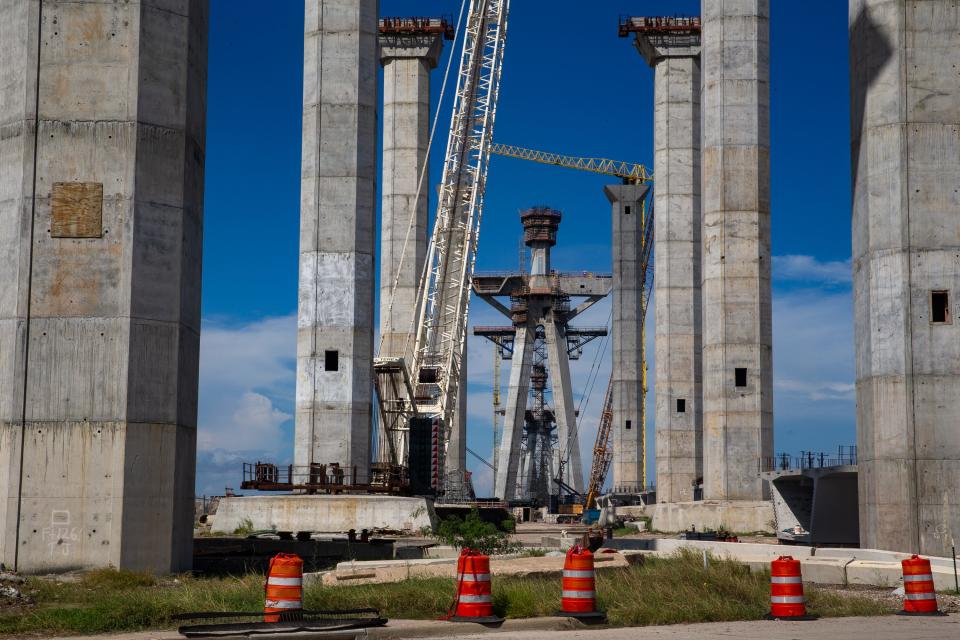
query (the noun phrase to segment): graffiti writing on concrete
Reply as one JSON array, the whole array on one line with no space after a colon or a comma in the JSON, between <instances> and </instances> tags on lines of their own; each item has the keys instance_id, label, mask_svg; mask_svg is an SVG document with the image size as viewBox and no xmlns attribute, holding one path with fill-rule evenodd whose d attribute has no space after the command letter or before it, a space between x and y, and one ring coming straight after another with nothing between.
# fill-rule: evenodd
<instances>
[{"instance_id":1,"label":"graffiti writing on concrete","mask_svg":"<svg viewBox=\"0 0 960 640\"><path fill-rule=\"evenodd\" d=\"M58 554L65 556L70 555L73 544L80 540L80 528L71 525L71 514L69 510L51 510L50 526L43 528L41 532L42 542L47 545L48 555L52 556Z\"/></svg>"}]
</instances>

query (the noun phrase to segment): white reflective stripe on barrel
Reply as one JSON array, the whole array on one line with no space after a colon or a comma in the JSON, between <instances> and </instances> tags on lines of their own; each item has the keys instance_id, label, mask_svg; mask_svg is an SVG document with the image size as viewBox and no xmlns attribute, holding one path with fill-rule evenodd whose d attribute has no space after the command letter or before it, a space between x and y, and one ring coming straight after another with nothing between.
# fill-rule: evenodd
<instances>
[{"instance_id":1,"label":"white reflective stripe on barrel","mask_svg":"<svg viewBox=\"0 0 960 640\"><path fill-rule=\"evenodd\" d=\"M932 574L917 574L913 575L903 575L903 582L915 582L932 581L933 579Z\"/></svg>"},{"instance_id":2,"label":"white reflective stripe on barrel","mask_svg":"<svg viewBox=\"0 0 960 640\"><path fill-rule=\"evenodd\" d=\"M492 603L492 595L459 595L458 601L462 603L472 604L483 603Z\"/></svg>"},{"instance_id":3,"label":"white reflective stripe on barrel","mask_svg":"<svg viewBox=\"0 0 960 640\"><path fill-rule=\"evenodd\" d=\"M592 599L596 596L594 591L584 591L566 590L562 590L562 598L583 599Z\"/></svg>"},{"instance_id":4,"label":"white reflective stripe on barrel","mask_svg":"<svg viewBox=\"0 0 960 640\"><path fill-rule=\"evenodd\" d=\"M905 599L910 600L936 600L936 594L932 592L927 593L908 593L904 595Z\"/></svg>"},{"instance_id":5,"label":"white reflective stripe on barrel","mask_svg":"<svg viewBox=\"0 0 960 640\"><path fill-rule=\"evenodd\" d=\"M462 581L467 582L490 582L491 578L489 573L480 574L466 573L462 575Z\"/></svg>"},{"instance_id":6,"label":"white reflective stripe on barrel","mask_svg":"<svg viewBox=\"0 0 960 640\"><path fill-rule=\"evenodd\" d=\"M563 570L563 578L594 578L594 570Z\"/></svg>"},{"instance_id":7,"label":"white reflective stripe on barrel","mask_svg":"<svg viewBox=\"0 0 960 640\"><path fill-rule=\"evenodd\" d=\"M804 596L771 596L771 602L777 604L798 604L806 602Z\"/></svg>"},{"instance_id":8,"label":"white reflective stripe on barrel","mask_svg":"<svg viewBox=\"0 0 960 640\"><path fill-rule=\"evenodd\" d=\"M279 600L281 601L267 599L265 602L265 607L272 608L295 609L302 608L302 602L299 600Z\"/></svg>"},{"instance_id":9,"label":"white reflective stripe on barrel","mask_svg":"<svg viewBox=\"0 0 960 640\"><path fill-rule=\"evenodd\" d=\"M281 586L302 586L302 578L284 578L269 576L267 582L268 585Z\"/></svg>"},{"instance_id":10,"label":"white reflective stripe on barrel","mask_svg":"<svg viewBox=\"0 0 960 640\"><path fill-rule=\"evenodd\" d=\"M771 583L776 584L793 584L802 583L802 576L771 576Z\"/></svg>"}]
</instances>

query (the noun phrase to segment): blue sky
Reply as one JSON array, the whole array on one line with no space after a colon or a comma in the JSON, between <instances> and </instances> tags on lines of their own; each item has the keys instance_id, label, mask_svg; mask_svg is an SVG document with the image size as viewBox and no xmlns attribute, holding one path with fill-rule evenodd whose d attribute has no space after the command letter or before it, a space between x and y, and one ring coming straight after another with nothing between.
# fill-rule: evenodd
<instances>
[{"instance_id":1,"label":"blue sky","mask_svg":"<svg viewBox=\"0 0 960 640\"><path fill-rule=\"evenodd\" d=\"M203 304L197 491L209 495L240 484L240 462L261 459L289 461L292 455L302 72L302 1L280 0L264 12L262 0L212 0L210 22ZM833 0L771 2L772 238L774 265L775 450L828 450L855 442L854 368L850 282L850 173L846 3ZM513 3L495 137L498 141L545 150L652 163L653 74L627 40L616 36L618 15L699 14L699 2L687 0L605 1L589 5L571 0ZM609 210L602 189L608 178L503 158L492 159L478 260L479 271L517 268L520 208L546 203L565 212L553 263L558 270L610 271ZM489 459L492 447L491 414L492 350L486 342L470 339L469 446ZM391 16L456 15L460 2L381 0L381 14ZM580 433L586 467L610 360L603 355L594 396L585 403ZM594 342L573 369L575 387L584 385L600 345ZM489 325L497 315L479 302L472 305L472 322ZM489 474L482 464L468 459L481 491L489 486ZM604 324L609 308L599 304L580 324ZM443 149L450 96L442 107L437 147ZM434 76L434 107L450 43ZM431 164L433 183L440 177L442 153L434 152ZM648 415L648 450L653 451L653 415Z\"/></svg>"}]
</instances>

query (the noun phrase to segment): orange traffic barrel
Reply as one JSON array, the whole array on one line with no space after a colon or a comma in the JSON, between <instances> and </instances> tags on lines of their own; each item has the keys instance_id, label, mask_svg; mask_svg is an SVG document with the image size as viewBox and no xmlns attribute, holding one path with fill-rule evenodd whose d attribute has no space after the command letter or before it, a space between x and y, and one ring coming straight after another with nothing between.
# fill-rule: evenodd
<instances>
[{"instance_id":1,"label":"orange traffic barrel","mask_svg":"<svg viewBox=\"0 0 960 640\"><path fill-rule=\"evenodd\" d=\"M605 619L605 613L596 609L596 596L594 558L592 551L577 545L568 550L565 559L562 577L561 611L557 612L558 616L572 617L580 619Z\"/></svg>"},{"instance_id":2,"label":"orange traffic barrel","mask_svg":"<svg viewBox=\"0 0 960 640\"><path fill-rule=\"evenodd\" d=\"M303 562L300 557L294 554L278 553L270 562L265 588L264 622L275 622L291 620L295 620L301 617L302 607L302 586Z\"/></svg>"},{"instance_id":3,"label":"orange traffic barrel","mask_svg":"<svg viewBox=\"0 0 960 640\"><path fill-rule=\"evenodd\" d=\"M487 624L503 622L503 618L494 615L492 600L492 587L489 557L477 551L465 548L461 552L457 564L457 581L455 599L447 619L459 622L473 622Z\"/></svg>"},{"instance_id":4,"label":"orange traffic barrel","mask_svg":"<svg viewBox=\"0 0 960 640\"><path fill-rule=\"evenodd\" d=\"M801 570L801 563L790 556L782 556L771 562L771 609L766 618L776 620L812 620L817 618L807 614Z\"/></svg>"},{"instance_id":5,"label":"orange traffic barrel","mask_svg":"<svg viewBox=\"0 0 960 640\"><path fill-rule=\"evenodd\" d=\"M904 592L903 609L899 615L924 616L935 616L946 615L938 610L936 595L930 561L917 555L902 561L903 582Z\"/></svg>"}]
</instances>

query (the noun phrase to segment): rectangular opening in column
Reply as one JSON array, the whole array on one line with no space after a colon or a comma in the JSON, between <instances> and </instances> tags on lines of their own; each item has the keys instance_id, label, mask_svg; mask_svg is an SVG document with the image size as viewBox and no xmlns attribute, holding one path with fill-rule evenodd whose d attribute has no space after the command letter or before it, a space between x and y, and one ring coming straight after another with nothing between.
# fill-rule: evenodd
<instances>
[{"instance_id":1,"label":"rectangular opening in column","mask_svg":"<svg viewBox=\"0 0 960 640\"><path fill-rule=\"evenodd\" d=\"M931 323L942 324L947 324L951 323L949 299L949 291L942 290L931 291L930 297L931 309Z\"/></svg>"},{"instance_id":2,"label":"rectangular opening in column","mask_svg":"<svg viewBox=\"0 0 960 640\"><path fill-rule=\"evenodd\" d=\"M631 430L632 426L632 421L630 420L626 420L625 423L625 429L627 430Z\"/></svg>"},{"instance_id":3,"label":"rectangular opening in column","mask_svg":"<svg viewBox=\"0 0 960 640\"><path fill-rule=\"evenodd\" d=\"M676 399L676 409L677 413L685 413L685 399Z\"/></svg>"},{"instance_id":4,"label":"rectangular opening in column","mask_svg":"<svg viewBox=\"0 0 960 640\"><path fill-rule=\"evenodd\" d=\"M747 387L747 368L735 368L735 387Z\"/></svg>"},{"instance_id":5,"label":"rectangular opening in column","mask_svg":"<svg viewBox=\"0 0 960 640\"><path fill-rule=\"evenodd\" d=\"M329 372L331 371L339 371L339 352L336 350L326 350L324 354L324 370Z\"/></svg>"},{"instance_id":6,"label":"rectangular opening in column","mask_svg":"<svg viewBox=\"0 0 960 640\"><path fill-rule=\"evenodd\" d=\"M625 215L631 215L632 211L631 206L628 205L624 207L624 211Z\"/></svg>"}]
</instances>

